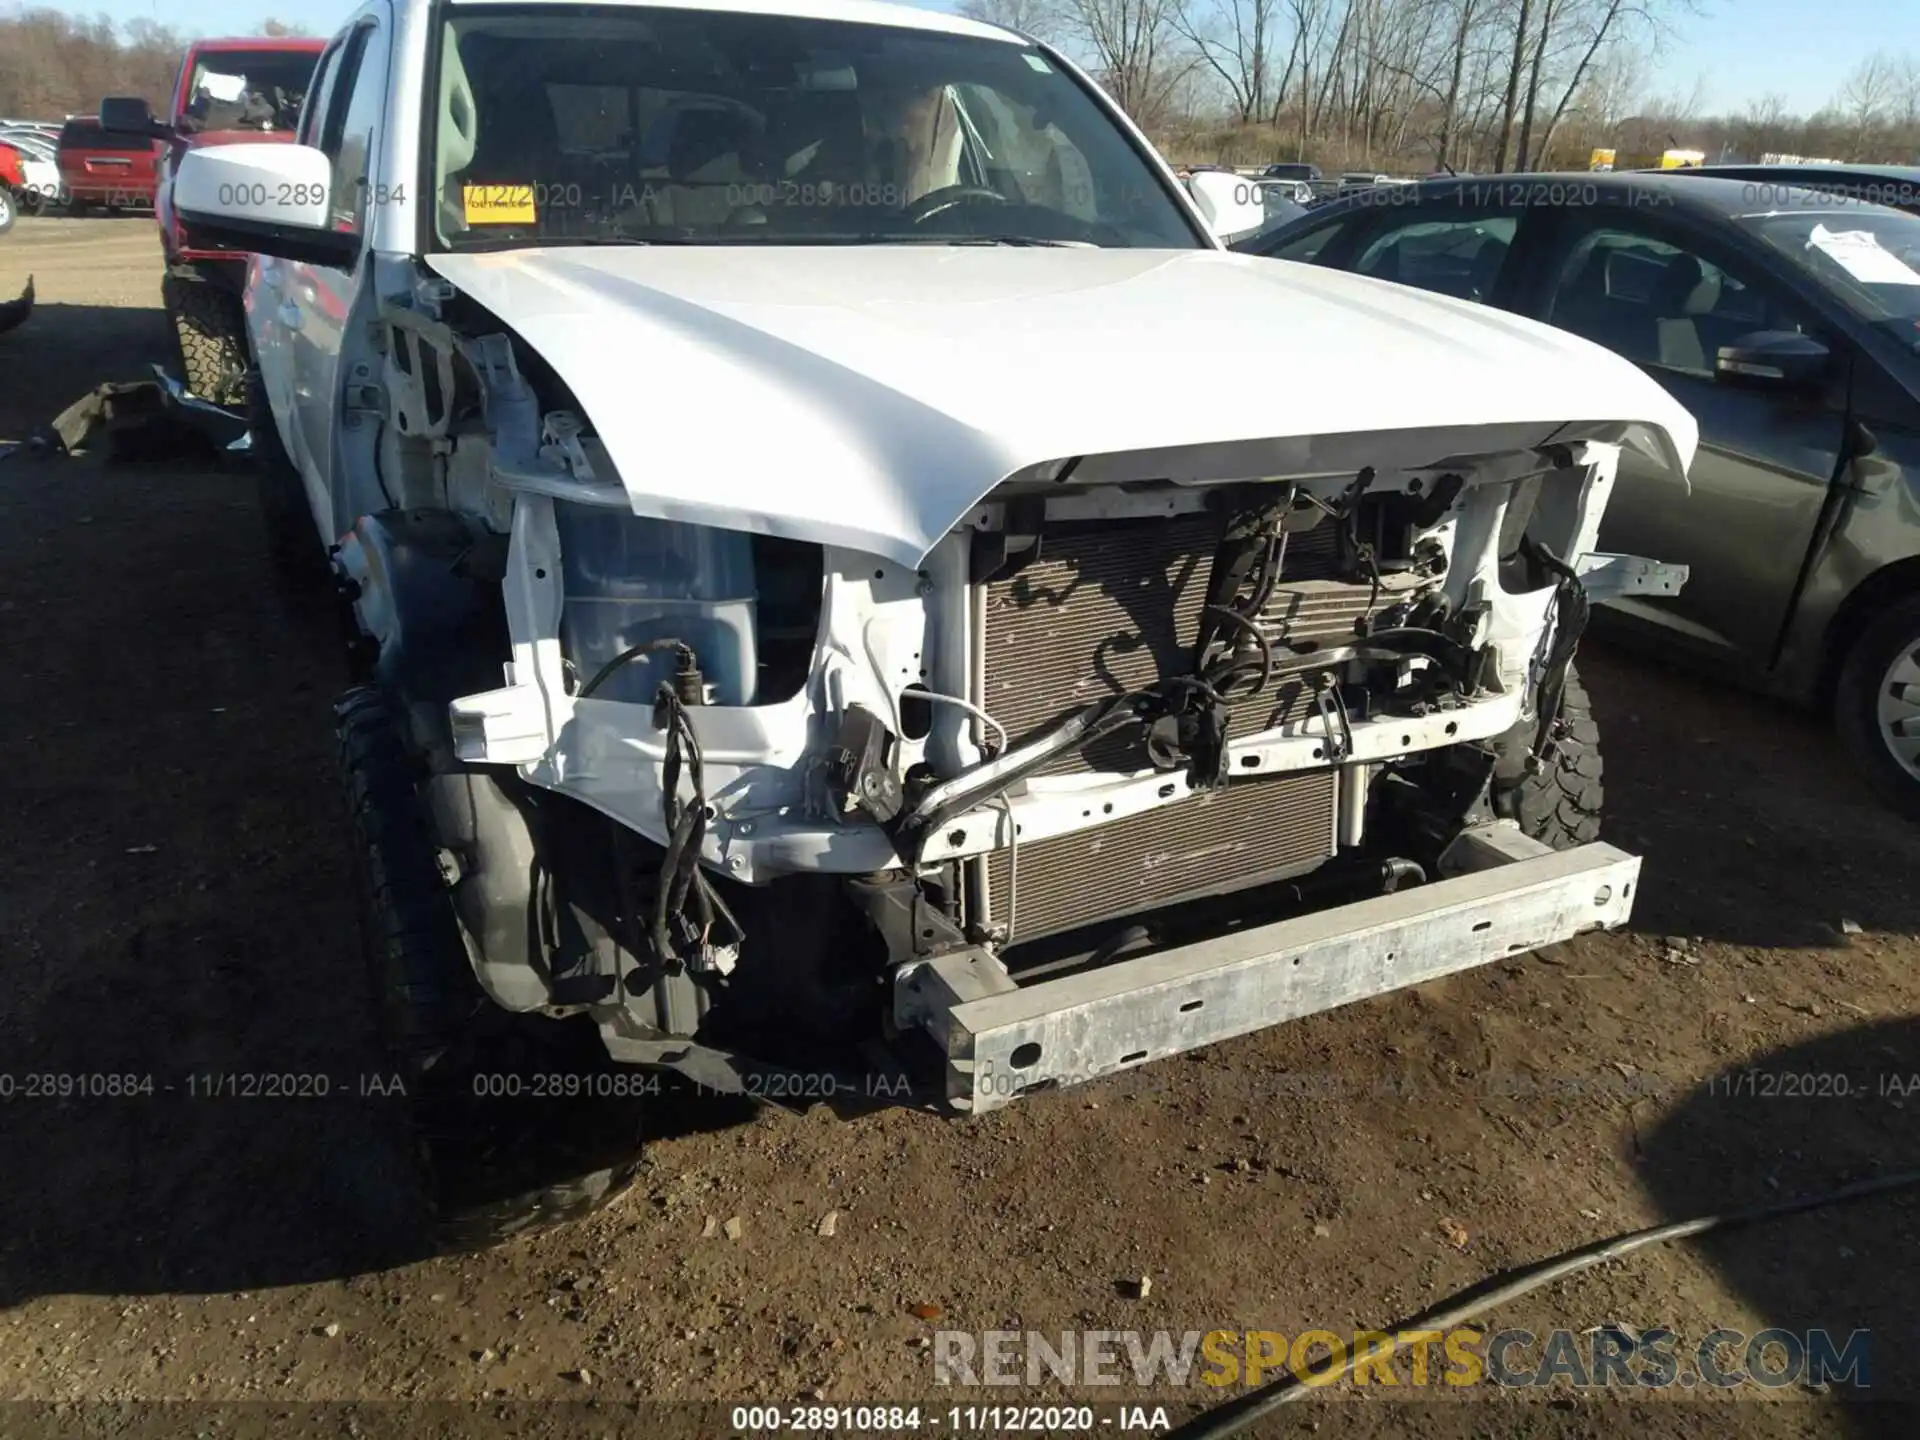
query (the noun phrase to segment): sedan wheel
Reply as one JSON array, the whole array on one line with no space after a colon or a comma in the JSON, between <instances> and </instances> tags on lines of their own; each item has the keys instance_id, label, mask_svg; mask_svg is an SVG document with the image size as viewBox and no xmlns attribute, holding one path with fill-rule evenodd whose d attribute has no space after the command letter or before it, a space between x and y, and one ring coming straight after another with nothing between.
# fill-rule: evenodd
<instances>
[{"instance_id":1,"label":"sedan wheel","mask_svg":"<svg viewBox=\"0 0 1920 1440\"><path fill-rule=\"evenodd\" d=\"M1895 760L1915 781L1920 782L1920 645L1911 651L1897 656L1888 667L1879 688L1878 713L1883 740Z\"/></svg>"},{"instance_id":2,"label":"sedan wheel","mask_svg":"<svg viewBox=\"0 0 1920 1440\"><path fill-rule=\"evenodd\" d=\"M1892 805L1920 819L1920 595L1911 595L1885 608L1860 636L1846 656L1835 698L1835 721L1855 760Z\"/></svg>"}]
</instances>

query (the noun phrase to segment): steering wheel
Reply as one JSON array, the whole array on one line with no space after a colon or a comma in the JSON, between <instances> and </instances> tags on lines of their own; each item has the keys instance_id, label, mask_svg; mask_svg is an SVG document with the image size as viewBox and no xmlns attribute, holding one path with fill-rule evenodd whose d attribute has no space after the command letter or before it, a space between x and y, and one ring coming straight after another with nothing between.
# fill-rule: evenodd
<instances>
[{"instance_id":1,"label":"steering wheel","mask_svg":"<svg viewBox=\"0 0 1920 1440\"><path fill-rule=\"evenodd\" d=\"M906 208L905 217L909 223L917 225L964 204L981 201L1004 205L1011 203L1005 195L986 187L964 184L955 184L938 188L920 197Z\"/></svg>"}]
</instances>

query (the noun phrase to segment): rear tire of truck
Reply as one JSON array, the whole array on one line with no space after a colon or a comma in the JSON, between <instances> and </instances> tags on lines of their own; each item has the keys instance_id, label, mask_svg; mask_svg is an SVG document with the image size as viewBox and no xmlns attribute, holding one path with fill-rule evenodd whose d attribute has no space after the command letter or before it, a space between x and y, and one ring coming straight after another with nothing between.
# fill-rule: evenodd
<instances>
[{"instance_id":1,"label":"rear tire of truck","mask_svg":"<svg viewBox=\"0 0 1920 1440\"><path fill-rule=\"evenodd\" d=\"M470 1252L584 1217L625 1189L639 1169L639 1102L629 1088L594 1082L614 1071L588 1021L508 1013L490 1001L472 971L417 793L419 768L405 747L392 708L379 687L359 685L334 705L339 762L350 809L362 938L386 1053L406 1092L404 1118L416 1159L417 1201L435 1249Z\"/></svg>"},{"instance_id":2,"label":"rear tire of truck","mask_svg":"<svg viewBox=\"0 0 1920 1440\"><path fill-rule=\"evenodd\" d=\"M1600 736L1587 693L1572 662L1568 664L1552 754L1514 788L1508 803L1510 814L1528 836L1559 851L1598 841L1604 796Z\"/></svg>"},{"instance_id":3,"label":"rear tire of truck","mask_svg":"<svg viewBox=\"0 0 1920 1440\"><path fill-rule=\"evenodd\" d=\"M174 272L163 277L162 301L174 330L182 378L189 392L216 404L232 405L244 402L248 357L244 311L238 295L199 276Z\"/></svg>"},{"instance_id":4,"label":"rear tire of truck","mask_svg":"<svg viewBox=\"0 0 1920 1440\"><path fill-rule=\"evenodd\" d=\"M1912 769L1894 751L1900 740L1920 740L1920 595L1911 595L1890 605L1863 631L1847 653L1840 672L1834 700L1835 724L1851 759L1887 803L1913 819L1920 819L1920 746L1909 751Z\"/></svg>"}]
</instances>

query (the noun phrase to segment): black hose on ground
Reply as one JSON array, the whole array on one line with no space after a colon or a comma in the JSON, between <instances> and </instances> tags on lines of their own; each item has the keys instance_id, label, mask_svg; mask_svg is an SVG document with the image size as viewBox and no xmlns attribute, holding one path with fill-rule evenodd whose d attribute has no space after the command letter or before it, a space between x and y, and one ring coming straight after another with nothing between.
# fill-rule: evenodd
<instances>
[{"instance_id":1,"label":"black hose on ground","mask_svg":"<svg viewBox=\"0 0 1920 1440\"><path fill-rule=\"evenodd\" d=\"M1383 1331L1387 1344L1368 1353L1369 1362L1384 1359L1399 1351L1401 1334L1454 1328L1497 1306L1594 1267L1652 1245L1771 1220L1920 1185L1920 1170L1908 1170L1857 1182L1826 1193L1760 1205L1732 1212L1703 1216L1615 1236L1515 1271L1503 1282L1491 1276L1434 1307ZM1217 1440L1237 1433L1280 1407L1343 1380L1361 1357L1349 1352L1303 1377L1290 1372L1274 1383L1240 1396L1168 1433L1164 1440Z\"/></svg>"}]
</instances>

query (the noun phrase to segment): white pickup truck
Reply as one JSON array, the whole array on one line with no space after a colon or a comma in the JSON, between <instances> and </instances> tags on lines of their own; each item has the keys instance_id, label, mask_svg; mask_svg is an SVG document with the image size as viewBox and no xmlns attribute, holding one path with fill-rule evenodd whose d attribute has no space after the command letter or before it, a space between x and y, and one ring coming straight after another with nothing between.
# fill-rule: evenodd
<instances>
[{"instance_id":1,"label":"white pickup truck","mask_svg":"<svg viewBox=\"0 0 1920 1440\"><path fill-rule=\"evenodd\" d=\"M589 1031L621 1069L768 1097L908 1093L972 1113L1627 920L1640 861L1597 840L1601 757L1571 656L1592 598L1681 579L1659 565L1591 551L1623 445L1683 473L1696 426L1659 386L1599 347L1505 314L1330 271L1227 254L1216 237L1246 227L1233 175L1182 187L1129 119L1062 53L1017 34L937 12L844 0L574 2L369 0L325 50L296 144L206 146L181 162L176 203L194 228L256 253L247 291L261 488L272 543L294 573L329 570L352 612L364 682L337 705L374 968L446 1214L478 1148L472 1097L527 1052L528 1029ZM570 1213L599 1193L492 1177L487 1225Z\"/></svg>"}]
</instances>

